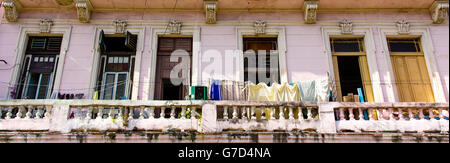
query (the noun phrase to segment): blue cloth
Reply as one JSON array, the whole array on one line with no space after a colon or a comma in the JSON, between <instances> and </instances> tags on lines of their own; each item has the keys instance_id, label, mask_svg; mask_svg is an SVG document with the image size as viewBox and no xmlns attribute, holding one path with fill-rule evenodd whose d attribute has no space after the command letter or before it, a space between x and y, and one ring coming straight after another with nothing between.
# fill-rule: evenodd
<instances>
[{"instance_id":1,"label":"blue cloth","mask_svg":"<svg viewBox=\"0 0 450 163\"><path fill-rule=\"evenodd\" d=\"M369 120L368 111L367 110L363 110L363 115L365 120Z\"/></svg>"},{"instance_id":2,"label":"blue cloth","mask_svg":"<svg viewBox=\"0 0 450 163\"><path fill-rule=\"evenodd\" d=\"M221 96L220 87L220 81L216 80L212 80L210 93L211 99L212 100L222 100Z\"/></svg>"}]
</instances>

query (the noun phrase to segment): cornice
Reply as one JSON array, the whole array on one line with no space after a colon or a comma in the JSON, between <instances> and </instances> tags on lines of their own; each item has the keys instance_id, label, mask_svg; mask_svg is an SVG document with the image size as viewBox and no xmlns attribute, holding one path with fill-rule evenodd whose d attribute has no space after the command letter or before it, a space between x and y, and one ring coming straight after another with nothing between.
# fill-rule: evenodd
<instances>
[{"instance_id":1,"label":"cornice","mask_svg":"<svg viewBox=\"0 0 450 163\"><path fill-rule=\"evenodd\" d=\"M299 20L265 20L267 26L300 26L298 25L313 26L315 25L320 26L338 26L342 20L334 20L322 21L318 20L315 24L307 24L306 22ZM208 24L203 20L182 20L184 26L253 26L255 21L254 20L218 21L214 24ZM380 26L396 26L398 20L352 20L352 24L355 26L371 26L375 25ZM167 26L169 20L131 20L127 20L127 26ZM441 24L436 24L431 20L408 20L408 23L412 26L442 26L449 25L448 20ZM54 25L77 25L86 24L80 22L76 19L52 19ZM2 24L39 24L41 19L18 19L18 22L10 22L2 21ZM111 25L112 20L90 20L89 24L94 25Z\"/></svg>"}]
</instances>

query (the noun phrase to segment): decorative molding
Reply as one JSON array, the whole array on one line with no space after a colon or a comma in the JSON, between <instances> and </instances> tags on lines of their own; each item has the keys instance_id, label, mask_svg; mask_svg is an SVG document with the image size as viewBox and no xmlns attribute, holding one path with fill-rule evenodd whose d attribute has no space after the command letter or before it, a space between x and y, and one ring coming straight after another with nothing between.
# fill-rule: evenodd
<instances>
[{"instance_id":1,"label":"decorative molding","mask_svg":"<svg viewBox=\"0 0 450 163\"><path fill-rule=\"evenodd\" d=\"M55 0L57 4L58 4L62 6L66 6L70 5L75 1L73 0Z\"/></svg>"},{"instance_id":2,"label":"decorative molding","mask_svg":"<svg viewBox=\"0 0 450 163\"><path fill-rule=\"evenodd\" d=\"M448 15L449 5L449 1L447 0L435 0L430 8L430 14L431 12L432 19L435 24L439 24L443 23L446 19Z\"/></svg>"},{"instance_id":3,"label":"decorative molding","mask_svg":"<svg viewBox=\"0 0 450 163\"><path fill-rule=\"evenodd\" d=\"M303 7L304 9L304 15L305 23L309 24L313 24L316 23L317 17L318 4L318 0L305 0Z\"/></svg>"},{"instance_id":4,"label":"decorative molding","mask_svg":"<svg viewBox=\"0 0 450 163\"><path fill-rule=\"evenodd\" d=\"M340 22L341 33L344 34L352 34L353 32L353 24L352 22L347 20L346 18L345 20Z\"/></svg>"},{"instance_id":5,"label":"decorative molding","mask_svg":"<svg viewBox=\"0 0 450 163\"><path fill-rule=\"evenodd\" d=\"M397 25L398 33L402 35L409 34L410 32L410 24L405 20L400 20L402 21L398 21L396 25Z\"/></svg>"},{"instance_id":6,"label":"decorative molding","mask_svg":"<svg viewBox=\"0 0 450 163\"><path fill-rule=\"evenodd\" d=\"M126 31L127 22L123 20L121 20L117 19L119 20L114 20L113 23L113 25L115 29L115 33L125 33Z\"/></svg>"},{"instance_id":7,"label":"decorative molding","mask_svg":"<svg viewBox=\"0 0 450 163\"><path fill-rule=\"evenodd\" d=\"M63 68L66 60L66 54L69 46L69 42L71 35L72 28L70 25L66 26L54 26L50 32L45 34L41 33L41 26L35 24L30 25L21 25L16 46L14 64L17 65L22 65L26 54L27 41L29 37L33 35L46 36L56 36L54 35L62 36L61 50L60 51L59 58L54 79L53 90L55 91L60 90L61 81L63 72ZM13 83L19 83L19 80L21 68L20 66L15 66L12 70L9 82L11 86L17 85ZM9 97L10 91L7 91L8 95L5 97ZM50 98L50 94L46 97Z\"/></svg>"},{"instance_id":8,"label":"decorative molding","mask_svg":"<svg viewBox=\"0 0 450 163\"><path fill-rule=\"evenodd\" d=\"M254 25L255 33L258 34L265 34L266 32L265 33L266 29L266 25L267 26L265 21L261 20L257 20L256 22L255 20L253 27Z\"/></svg>"},{"instance_id":9,"label":"decorative molding","mask_svg":"<svg viewBox=\"0 0 450 163\"><path fill-rule=\"evenodd\" d=\"M373 32L371 27L357 27L352 30L352 35L342 33L342 28L336 27L321 27L322 33L322 37L323 43L325 47L325 52L327 56L328 62L328 71L332 80L333 84L335 84L335 77L333 63L331 46L330 37L349 38L354 38L354 36L363 36L364 42L364 47L367 58L370 75L371 83L372 81L372 86L373 94L375 102L384 102L384 96L382 87L381 82L381 78L379 72L377 61L377 58L375 42Z\"/></svg>"},{"instance_id":10,"label":"decorative molding","mask_svg":"<svg viewBox=\"0 0 450 163\"><path fill-rule=\"evenodd\" d=\"M204 0L205 9L206 13L206 23L209 24L214 24L216 23L217 7L217 0Z\"/></svg>"},{"instance_id":11,"label":"decorative molding","mask_svg":"<svg viewBox=\"0 0 450 163\"><path fill-rule=\"evenodd\" d=\"M286 35L286 31L285 27L268 27L264 29L264 33L263 35L277 36L277 48L279 59L279 71L280 83L288 83L288 75L286 59L287 48ZM244 41L245 36L251 36L258 35L258 34L254 27L253 28L249 26L247 27L236 27L237 49L238 51L243 52L244 50ZM239 56L238 60L239 66L236 76L238 77L237 81L244 81L244 59L243 55L237 55Z\"/></svg>"},{"instance_id":12,"label":"decorative molding","mask_svg":"<svg viewBox=\"0 0 450 163\"><path fill-rule=\"evenodd\" d=\"M100 63L101 53L99 49L100 34L102 30L106 35L113 35L117 33L115 27L102 25L95 27L95 32L92 42L94 42L91 48L92 48L91 52L93 57L91 63L92 64L91 69L89 85L92 88L97 87L98 73L100 69ZM145 31L146 27L139 27L133 26L127 28L127 32L138 36L136 47L135 61L134 70L134 74L138 74L141 73L141 65L142 55L144 55L144 43ZM127 87L132 90L130 95L131 100L138 100L138 94L140 86L140 79L139 75L134 75L132 81L133 83L131 87ZM94 94L94 89L89 89L88 92L87 97L91 99Z\"/></svg>"},{"instance_id":13,"label":"decorative molding","mask_svg":"<svg viewBox=\"0 0 450 163\"><path fill-rule=\"evenodd\" d=\"M428 27L412 27L409 31L409 35L420 36L421 46L423 52L430 81L435 99L435 102L442 103L448 102L446 99L442 82L441 77L436 59L432 36ZM395 83L395 79L394 72L392 65L391 57L387 40L388 37L399 35L397 29L392 27L379 27L378 30L379 36L384 53L384 60L387 67L387 73L385 73L385 83L387 83L386 92L390 96L388 102L399 102L397 87Z\"/></svg>"},{"instance_id":14,"label":"decorative molding","mask_svg":"<svg viewBox=\"0 0 450 163\"><path fill-rule=\"evenodd\" d=\"M169 30L171 34L181 34L181 32L182 22L175 20L171 20L168 25Z\"/></svg>"},{"instance_id":15,"label":"decorative molding","mask_svg":"<svg viewBox=\"0 0 450 163\"><path fill-rule=\"evenodd\" d=\"M80 0L75 3L75 4L77 11L78 18L80 22L84 23L88 23L89 22L92 8L91 9L90 5L91 7L90 2L89 0Z\"/></svg>"},{"instance_id":16,"label":"decorative molding","mask_svg":"<svg viewBox=\"0 0 450 163\"><path fill-rule=\"evenodd\" d=\"M148 90L149 93L144 93L141 98L144 100L148 99L153 101L155 92L155 84L150 83L155 83L156 79L156 70L158 41L161 36L165 36L178 37L167 33L167 26L161 26L159 27L151 27L151 36L150 41L151 45L150 58L150 70L147 75L149 76L143 85L143 90ZM200 46L201 40L201 27L183 27L179 34L183 36L192 36L192 51L191 74L189 74L191 79L191 85L194 86L202 85L201 68L201 44Z\"/></svg>"},{"instance_id":17,"label":"decorative molding","mask_svg":"<svg viewBox=\"0 0 450 163\"><path fill-rule=\"evenodd\" d=\"M40 32L43 33L50 33L51 31L51 29L53 25L53 21L49 19L41 19L40 24Z\"/></svg>"},{"instance_id":18,"label":"decorative molding","mask_svg":"<svg viewBox=\"0 0 450 163\"><path fill-rule=\"evenodd\" d=\"M6 0L2 2L1 5L4 9L5 17L8 22L15 22L17 21L19 16L19 12L18 8L20 7L20 4L14 0Z\"/></svg>"}]
</instances>

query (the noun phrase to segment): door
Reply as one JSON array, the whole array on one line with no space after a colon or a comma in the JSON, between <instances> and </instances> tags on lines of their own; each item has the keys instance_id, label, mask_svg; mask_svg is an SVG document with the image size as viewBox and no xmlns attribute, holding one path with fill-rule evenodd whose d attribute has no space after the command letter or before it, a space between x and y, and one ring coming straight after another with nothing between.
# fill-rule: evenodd
<instances>
[{"instance_id":1,"label":"door","mask_svg":"<svg viewBox=\"0 0 450 163\"><path fill-rule=\"evenodd\" d=\"M428 72L424 55L422 51L421 45L420 38L412 38L408 39L398 38L392 38L388 40L391 58L392 68L393 69L398 96L400 102L435 102L434 95L432 90L431 83Z\"/></svg>"},{"instance_id":2,"label":"door","mask_svg":"<svg viewBox=\"0 0 450 163\"><path fill-rule=\"evenodd\" d=\"M172 53L177 50L183 50L187 52L189 56L190 60L192 60L192 38L182 37L160 37L158 40L157 65L156 66L155 91L155 100L184 100L188 93L189 85L183 85L185 84L178 85L171 82L170 74L174 67L181 63L181 59L178 60L178 62L170 62L170 58ZM187 79L183 79L180 72L179 77L183 80L190 80L191 72L191 67L192 61L190 61L187 70L182 71L188 71L188 75Z\"/></svg>"}]
</instances>

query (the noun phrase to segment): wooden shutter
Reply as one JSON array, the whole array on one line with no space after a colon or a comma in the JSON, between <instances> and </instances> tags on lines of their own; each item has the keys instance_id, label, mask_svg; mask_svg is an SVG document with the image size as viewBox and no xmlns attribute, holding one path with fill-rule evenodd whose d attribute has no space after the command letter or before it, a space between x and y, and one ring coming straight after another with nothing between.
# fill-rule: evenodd
<instances>
[{"instance_id":1,"label":"wooden shutter","mask_svg":"<svg viewBox=\"0 0 450 163\"><path fill-rule=\"evenodd\" d=\"M127 31L126 36L125 42L125 46L129 48L131 50L136 51L137 43L137 35L134 35Z\"/></svg>"},{"instance_id":2,"label":"wooden shutter","mask_svg":"<svg viewBox=\"0 0 450 163\"><path fill-rule=\"evenodd\" d=\"M101 52L106 52L106 47L107 49L106 45L105 40L105 35L103 30L101 30L99 37L99 44Z\"/></svg>"},{"instance_id":3,"label":"wooden shutter","mask_svg":"<svg viewBox=\"0 0 450 163\"><path fill-rule=\"evenodd\" d=\"M335 76L334 81L336 85L336 90L339 103L340 102L342 102L342 97L344 96L342 96L340 80L339 73L338 59L336 58L339 56L332 56L333 62L334 78Z\"/></svg>"},{"instance_id":4,"label":"wooden shutter","mask_svg":"<svg viewBox=\"0 0 450 163\"><path fill-rule=\"evenodd\" d=\"M399 100L401 102L435 102L430 81L429 76L426 65L424 55L391 55L391 60L395 77L395 81L397 88Z\"/></svg>"},{"instance_id":5,"label":"wooden shutter","mask_svg":"<svg viewBox=\"0 0 450 163\"><path fill-rule=\"evenodd\" d=\"M366 56L359 56L360 69L362 81L363 83L364 91L366 99L364 99L365 101L370 102L374 102L373 90L372 83L370 76L370 75L367 58Z\"/></svg>"}]
</instances>

